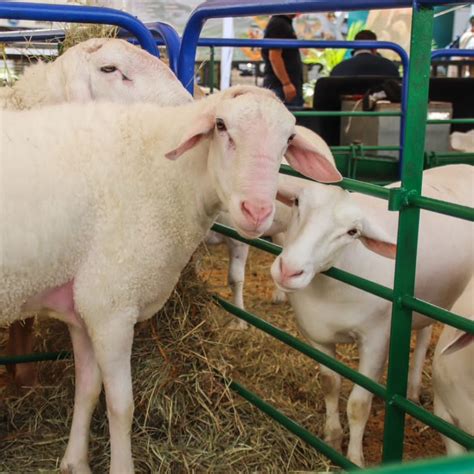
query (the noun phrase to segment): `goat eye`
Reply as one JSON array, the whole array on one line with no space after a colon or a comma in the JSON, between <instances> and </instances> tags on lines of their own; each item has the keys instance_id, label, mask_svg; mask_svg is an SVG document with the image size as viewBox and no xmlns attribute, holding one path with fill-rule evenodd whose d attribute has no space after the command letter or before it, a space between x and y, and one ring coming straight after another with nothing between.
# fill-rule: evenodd
<instances>
[{"instance_id":1,"label":"goat eye","mask_svg":"<svg viewBox=\"0 0 474 474\"><path fill-rule=\"evenodd\" d=\"M357 234L358 232L358 230L356 229L349 229L351 230L347 231L347 234L351 236L353 236Z\"/></svg>"},{"instance_id":2,"label":"goat eye","mask_svg":"<svg viewBox=\"0 0 474 474\"><path fill-rule=\"evenodd\" d=\"M294 206L297 207L299 206L299 199L297 198L295 198L293 202L294 202Z\"/></svg>"},{"instance_id":3,"label":"goat eye","mask_svg":"<svg viewBox=\"0 0 474 474\"><path fill-rule=\"evenodd\" d=\"M227 128L223 119L219 118L217 118L216 121L216 126L217 130L222 131L226 131L227 129Z\"/></svg>"},{"instance_id":4,"label":"goat eye","mask_svg":"<svg viewBox=\"0 0 474 474\"><path fill-rule=\"evenodd\" d=\"M295 137L295 134L292 134L288 139L287 143L290 144Z\"/></svg>"},{"instance_id":5,"label":"goat eye","mask_svg":"<svg viewBox=\"0 0 474 474\"><path fill-rule=\"evenodd\" d=\"M116 71L118 69L114 66L110 65L106 66L104 66L100 68L100 71L106 73L112 73Z\"/></svg>"}]
</instances>

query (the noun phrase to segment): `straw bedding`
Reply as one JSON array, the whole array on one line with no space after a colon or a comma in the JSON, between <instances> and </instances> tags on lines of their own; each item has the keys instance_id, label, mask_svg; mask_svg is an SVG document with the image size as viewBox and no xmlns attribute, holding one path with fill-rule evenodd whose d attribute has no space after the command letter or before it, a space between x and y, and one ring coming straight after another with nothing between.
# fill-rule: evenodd
<instances>
[{"instance_id":1,"label":"straw bedding","mask_svg":"<svg viewBox=\"0 0 474 474\"><path fill-rule=\"evenodd\" d=\"M132 360L135 404L132 441L137 473L166 472L283 472L336 470L328 461L231 391L216 372L233 377L315 433L321 435L324 421L324 407L318 380L317 366L311 360L253 328L242 332L225 329L230 317L211 302L209 289L228 296L223 277L226 269L224 248L220 247L201 252L186 269L171 299L157 317L137 327ZM70 361L40 363L39 385L33 389L17 391L9 384L0 388L0 472L37 472L57 468L66 445L72 413L73 397L73 367ZM289 305L270 304L272 285L267 273L271 257L252 250L247 272L246 301L248 309L293 334L297 334ZM90 448L92 472L105 472L108 465L108 435L104 401L102 397L93 419ZM436 432L408 419L407 458L424 457L442 453L442 446ZM366 460L370 463L379 463L383 424L383 404L376 399L365 437ZM58 350L70 347L66 331L60 323L45 321L39 325L41 350ZM357 365L356 350L347 345L341 352L341 359L353 366ZM342 409L352 384L344 381ZM431 403L429 389L422 394L428 407ZM199 277L194 272L197 263Z\"/></svg>"}]
</instances>

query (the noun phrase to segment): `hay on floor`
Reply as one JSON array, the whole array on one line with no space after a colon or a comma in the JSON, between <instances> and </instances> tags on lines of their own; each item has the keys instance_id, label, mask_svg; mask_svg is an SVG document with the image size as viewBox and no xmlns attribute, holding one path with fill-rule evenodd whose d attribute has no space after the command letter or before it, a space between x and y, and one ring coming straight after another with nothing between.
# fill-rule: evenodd
<instances>
[{"instance_id":1,"label":"hay on floor","mask_svg":"<svg viewBox=\"0 0 474 474\"><path fill-rule=\"evenodd\" d=\"M258 411L228 388L215 372L228 373L233 371L227 356L237 350L222 325L228 318L212 302L205 284L195 276L194 263L188 266L170 300L157 317L137 327L132 360L135 407L132 440L136 473L175 472L256 472L285 472L299 470L325 471L331 467L319 454ZM35 472L57 468L66 446L72 414L74 387L72 361L40 363L39 386L26 392L16 393L11 384L0 388L0 472ZM93 472L106 472L109 462L109 440L103 395L91 426L90 459ZM38 350L63 350L70 347L65 326L53 320L40 324L41 346ZM278 362L259 358L257 344L254 349L236 355L241 365L252 372L256 381L271 372L278 376ZM303 375L288 383L304 385ZM292 400L288 400L287 414L292 415ZM256 337L251 330L239 337ZM312 420L320 418L317 412Z\"/></svg>"}]
</instances>

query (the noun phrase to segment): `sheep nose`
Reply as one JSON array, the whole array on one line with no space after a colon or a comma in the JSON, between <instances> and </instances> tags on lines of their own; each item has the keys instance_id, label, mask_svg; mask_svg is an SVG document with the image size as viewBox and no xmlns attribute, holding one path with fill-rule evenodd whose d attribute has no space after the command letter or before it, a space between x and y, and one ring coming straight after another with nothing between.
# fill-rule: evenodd
<instances>
[{"instance_id":1,"label":"sheep nose","mask_svg":"<svg viewBox=\"0 0 474 474\"><path fill-rule=\"evenodd\" d=\"M273 210L273 204L253 204L247 201L241 201L241 210L244 216L249 220L257 227L270 216Z\"/></svg>"},{"instance_id":2,"label":"sheep nose","mask_svg":"<svg viewBox=\"0 0 474 474\"><path fill-rule=\"evenodd\" d=\"M281 281L284 282L293 278L300 276L304 273L304 270L296 270L286 265L282 258L280 258L279 267L280 269Z\"/></svg>"}]
</instances>

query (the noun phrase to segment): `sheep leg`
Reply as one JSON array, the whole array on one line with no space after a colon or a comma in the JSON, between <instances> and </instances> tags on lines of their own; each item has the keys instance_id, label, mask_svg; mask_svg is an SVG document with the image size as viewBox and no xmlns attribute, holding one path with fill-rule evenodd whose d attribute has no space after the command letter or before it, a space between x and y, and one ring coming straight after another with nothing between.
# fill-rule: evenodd
<instances>
[{"instance_id":1,"label":"sheep leg","mask_svg":"<svg viewBox=\"0 0 474 474\"><path fill-rule=\"evenodd\" d=\"M449 413L446 408L444 404L435 393L433 403L434 413L448 423L455 424L455 421ZM443 435L441 435L443 441L446 449L447 455L450 456L462 454L466 452L465 448L453 440Z\"/></svg>"},{"instance_id":2,"label":"sheep leg","mask_svg":"<svg viewBox=\"0 0 474 474\"><path fill-rule=\"evenodd\" d=\"M234 304L240 308L244 310L243 289L245 277L245 268L249 250L249 246L245 243L226 237L225 236L224 241L227 246L229 255L228 283L232 290ZM229 327L233 329L245 329L249 326L245 321L239 319L230 323Z\"/></svg>"},{"instance_id":3,"label":"sheep leg","mask_svg":"<svg viewBox=\"0 0 474 474\"><path fill-rule=\"evenodd\" d=\"M27 318L26 320L13 322L9 328L9 337L7 345L7 354L15 356L16 355L23 355L32 353L34 344L34 337L33 330L34 318ZM33 386L36 382L36 363L24 363L22 364L17 364L7 365L7 371L13 376L18 387L27 386Z\"/></svg>"},{"instance_id":4,"label":"sheep leg","mask_svg":"<svg viewBox=\"0 0 474 474\"><path fill-rule=\"evenodd\" d=\"M412 366L409 375L408 388L408 392L407 394L409 399L415 402L419 402L420 388L421 390L422 375L423 367L429 345L431 340L432 326L430 325L417 331L415 350L414 350Z\"/></svg>"},{"instance_id":5,"label":"sheep leg","mask_svg":"<svg viewBox=\"0 0 474 474\"><path fill-rule=\"evenodd\" d=\"M335 449L340 451L343 433L340 420L339 411L339 399L341 383L341 376L325 366L320 364L320 383L324 396L326 412L326 418L324 432L324 440ZM313 343L314 347L335 358L335 344L322 345Z\"/></svg>"},{"instance_id":6,"label":"sheep leg","mask_svg":"<svg viewBox=\"0 0 474 474\"><path fill-rule=\"evenodd\" d=\"M347 412L349 424L350 437L347 456L351 461L360 466L364 467L363 442L363 436L370 412L373 395L368 391L357 385L355 385L348 399ZM358 342L359 356L359 372L364 375L376 381L379 380L382 374L387 354L387 337L380 331Z\"/></svg>"},{"instance_id":7,"label":"sheep leg","mask_svg":"<svg viewBox=\"0 0 474 474\"><path fill-rule=\"evenodd\" d=\"M88 319L88 324L96 357L103 379L106 397L111 447L111 458L110 473L115 474L134 473L131 449L131 429L134 406L132 388L131 365L131 354L133 339L133 326L138 317L138 310L130 309L114 313L109 319Z\"/></svg>"},{"instance_id":8,"label":"sheep leg","mask_svg":"<svg viewBox=\"0 0 474 474\"><path fill-rule=\"evenodd\" d=\"M272 293L272 302L275 303L283 303L287 301L287 298L286 293L281 290L275 285L274 289ZM285 233L281 232L280 233L273 235L272 238L273 243L282 246L284 245L284 234Z\"/></svg>"},{"instance_id":9,"label":"sheep leg","mask_svg":"<svg viewBox=\"0 0 474 474\"><path fill-rule=\"evenodd\" d=\"M68 325L73 347L75 368L75 396L73 417L69 440L66 451L61 463L61 472L91 473L88 463L88 446L91 417L101 391L102 379L97 363L91 341L86 329L82 323L82 326ZM77 321L81 321L78 316Z\"/></svg>"}]
</instances>

